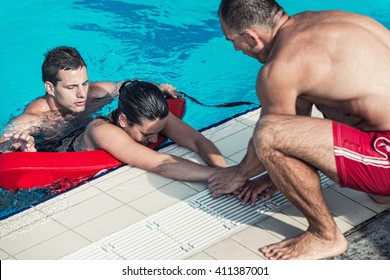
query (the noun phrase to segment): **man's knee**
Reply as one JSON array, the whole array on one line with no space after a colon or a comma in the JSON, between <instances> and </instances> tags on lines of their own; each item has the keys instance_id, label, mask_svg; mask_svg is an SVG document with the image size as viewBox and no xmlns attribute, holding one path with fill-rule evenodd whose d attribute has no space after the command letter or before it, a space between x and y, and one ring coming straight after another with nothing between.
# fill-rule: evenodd
<instances>
[{"instance_id":1,"label":"man's knee","mask_svg":"<svg viewBox=\"0 0 390 280\"><path fill-rule=\"evenodd\" d=\"M281 117L277 115L268 115L261 117L256 126L253 138L253 143L255 147L258 154L262 155L268 151L273 149L273 145L275 144L275 137L279 130L284 128L281 127Z\"/></svg>"}]
</instances>

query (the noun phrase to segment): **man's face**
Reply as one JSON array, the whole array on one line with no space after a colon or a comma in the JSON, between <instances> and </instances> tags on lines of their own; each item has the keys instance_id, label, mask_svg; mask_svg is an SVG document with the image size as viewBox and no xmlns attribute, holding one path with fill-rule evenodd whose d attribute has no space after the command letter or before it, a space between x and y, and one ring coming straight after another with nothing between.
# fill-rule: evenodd
<instances>
[{"instance_id":1,"label":"man's face","mask_svg":"<svg viewBox=\"0 0 390 280\"><path fill-rule=\"evenodd\" d=\"M54 88L54 98L58 109L65 109L70 111L74 113L79 113L84 111L86 104L89 85L87 71L86 67L83 67L76 70L60 70L58 75L60 79L57 84Z\"/></svg>"},{"instance_id":2,"label":"man's face","mask_svg":"<svg viewBox=\"0 0 390 280\"><path fill-rule=\"evenodd\" d=\"M258 60L262 63L265 63L266 57L267 59L268 53L265 49L264 46L259 44L259 38L255 38L256 34L254 31L250 33L246 31L241 33L234 32L230 27L225 24L223 20L220 20L220 23L222 30L225 35L226 40L231 41L236 51L241 51L245 54Z\"/></svg>"}]
</instances>

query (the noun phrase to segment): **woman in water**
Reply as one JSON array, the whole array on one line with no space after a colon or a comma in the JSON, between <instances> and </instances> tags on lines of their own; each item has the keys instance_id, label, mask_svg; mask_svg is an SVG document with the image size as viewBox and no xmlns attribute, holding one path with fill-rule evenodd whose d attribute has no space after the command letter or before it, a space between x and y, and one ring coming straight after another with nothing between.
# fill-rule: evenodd
<instances>
[{"instance_id":1,"label":"woman in water","mask_svg":"<svg viewBox=\"0 0 390 280\"><path fill-rule=\"evenodd\" d=\"M118 108L106 117L96 119L90 122L83 133L75 138L70 148L75 151L85 151L102 149L109 153L121 162L176 180L193 181L205 181L216 169L226 167L226 163L220 152L214 144L199 132L176 117L169 111L166 99L162 91L154 84L137 80L133 80L123 83L119 91ZM199 154L209 166L202 165L170 154L158 152L145 146L156 141L159 133L179 145Z\"/></svg>"}]
</instances>

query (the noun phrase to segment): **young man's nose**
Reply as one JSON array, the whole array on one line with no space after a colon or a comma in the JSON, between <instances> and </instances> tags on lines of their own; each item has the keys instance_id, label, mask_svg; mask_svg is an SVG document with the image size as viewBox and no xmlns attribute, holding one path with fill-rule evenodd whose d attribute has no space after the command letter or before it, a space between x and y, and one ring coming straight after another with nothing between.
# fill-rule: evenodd
<instances>
[{"instance_id":1,"label":"young man's nose","mask_svg":"<svg viewBox=\"0 0 390 280\"><path fill-rule=\"evenodd\" d=\"M87 91L86 93L86 89L82 86L78 86L80 87L77 87L77 96L78 98L82 98L86 97Z\"/></svg>"}]
</instances>

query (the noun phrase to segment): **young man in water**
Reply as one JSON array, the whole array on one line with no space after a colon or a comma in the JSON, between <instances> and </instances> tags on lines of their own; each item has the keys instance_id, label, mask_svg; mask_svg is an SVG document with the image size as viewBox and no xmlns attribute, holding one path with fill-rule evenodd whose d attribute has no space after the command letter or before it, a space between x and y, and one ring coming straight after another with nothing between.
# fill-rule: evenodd
<instances>
[{"instance_id":1,"label":"young man in water","mask_svg":"<svg viewBox=\"0 0 390 280\"><path fill-rule=\"evenodd\" d=\"M222 0L219 9L220 24L227 40L231 41L236 49L264 64L259 73L256 84L257 95L262 105L261 115L249 144L247 152L240 164L224 169L209 177L208 182L214 196L238 191L243 203L251 200L253 204L259 195L275 191L275 187L303 212L309 223L307 231L293 238L261 248L262 253L270 259L319 259L332 257L343 253L347 248L347 241L335 223L322 195L320 179L316 171L320 170L343 187L348 187L372 194L378 202L388 203L390 194L390 32L378 22L365 16L338 11L306 12L290 16L273 0ZM313 103L325 115L324 119L310 118ZM266 171L266 175L244 187L249 179Z\"/></svg>"},{"instance_id":2,"label":"young man in water","mask_svg":"<svg viewBox=\"0 0 390 280\"><path fill-rule=\"evenodd\" d=\"M46 91L45 95L36 99L29 104L21 115L15 118L6 126L4 135L0 137L1 152L14 151L50 151L55 150L59 147L67 144L69 137L84 129L94 113L99 109L108 104L118 96L118 92L121 82L117 83L113 82L99 82L89 83L86 64L78 51L73 47L60 46L51 50L45 55L45 59L42 66L42 78ZM167 85L159 85L165 90L175 92L174 88Z\"/></svg>"}]
</instances>

